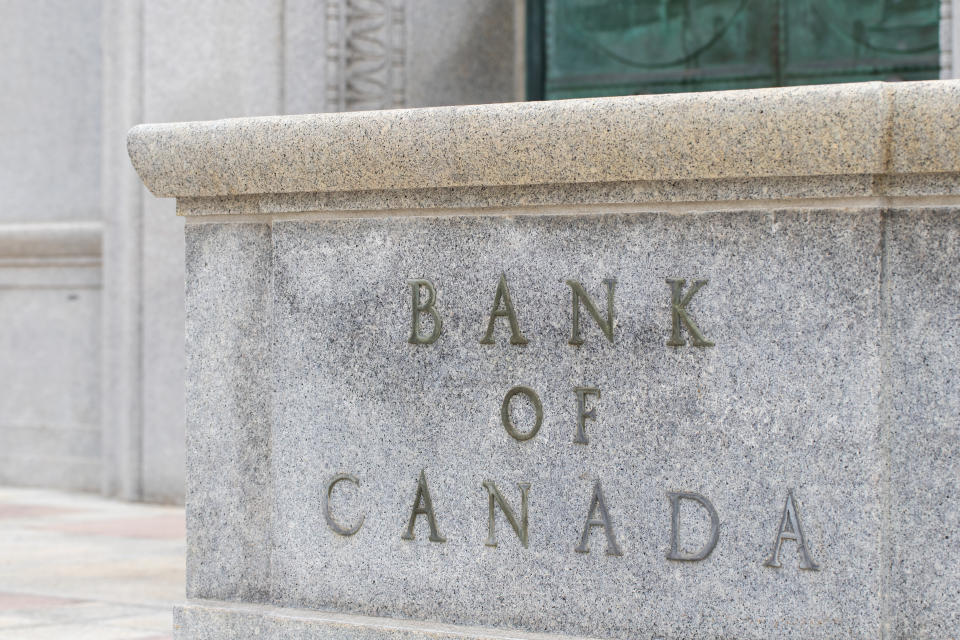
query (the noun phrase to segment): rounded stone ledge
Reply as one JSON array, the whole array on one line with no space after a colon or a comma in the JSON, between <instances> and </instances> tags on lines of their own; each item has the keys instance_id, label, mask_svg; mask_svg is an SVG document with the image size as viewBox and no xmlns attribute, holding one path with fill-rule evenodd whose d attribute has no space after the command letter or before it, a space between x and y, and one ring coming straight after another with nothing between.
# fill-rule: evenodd
<instances>
[{"instance_id":1,"label":"rounded stone ledge","mask_svg":"<svg viewBox=\"0 0 960 640\"><path fill-rule=\"evenodd\" d=\"M137 171L149 189L159 197L216 197L264 194L383 191L658 181L956 173L960 167L960 80L899 83L865 83L701 93L636 96L401 110L251 118L172 124L138 125L128 134L128 152Z\"/></svg>"},{"instance_id":2,"label":"rounded stone ledge","mask_svg":"<svg viewBox=\"0 0 960 640\"><path fill-rule=\"evenodd\" d=\"M47 222L45 223L30 223L0 224L0 259L100 258L101 254L102 234L102 225L98 222Z\"/></svg>"}]
</instances>

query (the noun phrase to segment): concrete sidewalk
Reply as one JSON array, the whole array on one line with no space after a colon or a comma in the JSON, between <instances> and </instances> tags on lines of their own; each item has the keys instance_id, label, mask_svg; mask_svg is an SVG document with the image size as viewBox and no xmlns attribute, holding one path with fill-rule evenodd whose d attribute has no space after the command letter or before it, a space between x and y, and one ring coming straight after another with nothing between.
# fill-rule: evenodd
<instances>
[{"instance_id":1,"label":"concrete sidewalk","mask_svg":"<svg viewBox=\"0 0 960 640\"><path fill-rule=\"evenodd\" d=\"M172 638L171 606L184 599L184 513L182 508L123 503L83 494L71 494L42 490L0 488L0 640L156 640Z\"/></svg>"}]
</instances>

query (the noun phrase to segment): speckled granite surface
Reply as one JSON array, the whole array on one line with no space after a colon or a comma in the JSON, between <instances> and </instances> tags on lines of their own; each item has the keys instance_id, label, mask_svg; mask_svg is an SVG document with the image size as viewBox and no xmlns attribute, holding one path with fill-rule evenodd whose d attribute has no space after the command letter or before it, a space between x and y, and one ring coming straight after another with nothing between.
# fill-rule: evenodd
<instances>
[{"instance_id":1,"label":"speckled granite surface","mask_svg":"<svg viewBox=\"0 0 960 640\"><path fill-rule=\"evenodd\" d=\"M892 563L889 618L893 638L950 638L960 636L960 534L960 450L960 243L960 209L896 210L889 211L885 226L885 253L884 298L887 302L884 329L885 366L888 373L883 391L890 467L889 529L886 552Z\"/></svg>"},{"instance_id":2,"label":"speckled granite surface","mask_svg":"<svg viewBox=\"0 0 960 640\"><path fill-rule=\"evenodd\" d=\"M932 173L960 172L960 115L955 107L960 99L960 80L908 83L871 83L741 91L663 95L389 111L239 119L191 123L139 125L129 133L128 148L135 167L147 186L157 196L198 197L277 193L358 191L706 179Z\"/></svg>"},{"instance_id":3,"label":"speckled granite surface","mask_svg":"<svg viewBox=\"0 0 960 640\"><path fill-rule=\"evenodd\" d=\"M712 637L734 628L738 638L807 637L825 624L832 635L867 637L880 616L881 550L868 537L846 535L848 523L882 530L879 410L879 212L821 211L676 216L649 214L619 216L352 220L336 222L280 222L273 224L275 385L272 457L274 502L271 601L278 605L622 639L638 629L671 637ZM721 522L718 543L707 559L697 562L670 561L671 509L668 492L696 492L711 501ZM788 544L781 570L767 567L784 503L791 488L799 502L810 554L820 571L800 571L796 545ZM515 441L502 424L501 405L508 390L522 384L536 391L542 405L542 427L530 440ZM434 287L443 331L435 344L410 345L410 279L426 278ZM668 346L672 336L669 277L709 280L689 302L689 315L715 347L697 348L682 328L683 347ZM519 483L529 483L529 544L525 549L505 518L497 523L498 548L487 547L489 505L483 483L493 480L516 512L521 509ZM582 347L572 346L571 279L577 280L606 313L604 279L615 278L613 343L584 310ZM402 539L421 470L425 470L443 543L431 543L422 517L414 541ZM500 274L505 274L525 345L511 345L508 319L498 319L493 344L482 345ZM339 536L325 524L321 498L335 473L356 475L360 490L339 488L333 512L345 525L366 518L356 536ZM620 556L615 556L603 528L592 529L588 554L578 552L594 485L600 481ZM708 543L708 511L691 502L682 504L682 549L693 554ZM585 409L596 413L584 422L588 444L577 444L577 387L596 388ZM519 398L513 416L523 433L535 425L526 399Z\"/></svg>"},{"instance_id":4,"label":"speckled granite surface","mask_svg":"<svg viewBox=\"0 0 960 640\"><path fill-rule=\"evenodd\" d=\"M188 597L176 615L182 639L459 637L736 638L950 638L960 629L960 508L960 394L956 383L960 217L960 83L859 85L151 126L131 132L131 157L154 192L178 196L187 223L188 371Z\"/></svg>"}]
</instances>

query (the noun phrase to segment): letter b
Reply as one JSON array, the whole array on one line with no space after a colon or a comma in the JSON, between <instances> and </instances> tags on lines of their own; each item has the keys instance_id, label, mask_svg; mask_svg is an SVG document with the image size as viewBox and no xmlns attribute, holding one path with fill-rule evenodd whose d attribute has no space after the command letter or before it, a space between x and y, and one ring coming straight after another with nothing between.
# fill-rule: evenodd
<instances>
[{"instance_id":1,"label":"letter b","mask_svg":"<svg viewBox=\"0 0 960 640\"><path fill-rule=\"evenodd\" d=\"M435 288L428 280L410 280L412 305L412 316L411 331L408 342L412 344L432 344L439 338L442 328L442 321L435 307L437 297ZM433 330L427 337L420 334L420 318L423 313L429 313L433 321ZM425 288L427 292L426 300L421 300L421 288Z\"/></svg>"}]
</instances>

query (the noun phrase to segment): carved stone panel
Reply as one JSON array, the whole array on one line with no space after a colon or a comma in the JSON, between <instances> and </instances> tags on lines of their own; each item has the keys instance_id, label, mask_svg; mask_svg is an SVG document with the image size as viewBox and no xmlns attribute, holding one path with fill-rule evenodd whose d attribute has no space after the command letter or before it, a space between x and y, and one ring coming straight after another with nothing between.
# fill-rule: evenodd
<instances>
[{"instance_id":1,"label":"carved stone panel","mask_svg":"<svg viewBox=\"0 0 960 640\"><path fill-rule=\"evenodd\" d=\"M345 111L394 108L404 106L405 0L326 0L327 4L328 59L327 111Z\"/></svg>"}]
</instances>

